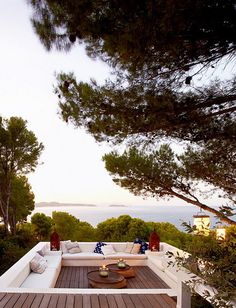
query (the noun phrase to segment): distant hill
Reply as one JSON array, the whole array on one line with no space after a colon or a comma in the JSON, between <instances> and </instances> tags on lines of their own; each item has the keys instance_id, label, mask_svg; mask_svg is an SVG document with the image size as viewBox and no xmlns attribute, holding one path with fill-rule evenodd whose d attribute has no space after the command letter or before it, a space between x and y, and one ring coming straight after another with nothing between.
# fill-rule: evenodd
<instances>
[{"instance_id":1,"label":"distant hill","mask_svg":"<svg viewBox=\"0 0 236 308\"><path fill-rule=\"evenodd\" d=\"M41 203L37 203L36 202L35 207L63 207L72 206L74 207L79 206L84 207L82 206L96 207L96 205L94 204L85 204L71 203L67 203L51 202L39 202Z\"/></svg>"}]
</instances>

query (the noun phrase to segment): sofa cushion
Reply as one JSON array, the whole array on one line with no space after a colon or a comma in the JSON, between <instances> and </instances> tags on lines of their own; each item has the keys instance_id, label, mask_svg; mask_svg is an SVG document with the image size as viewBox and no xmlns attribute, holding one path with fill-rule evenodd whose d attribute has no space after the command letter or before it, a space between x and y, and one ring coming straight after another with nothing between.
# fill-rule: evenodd
<instances>
[{"instance_id":1,"label":"sofa cushion","mask_svg":"<svg viewBox=\"0 0 236 308\"><path fill-rule=\"evenodd\" d=\"M34 272L38 274L40 274L44 272L47 266L47 262L46 259L37 253L36 253L35 257L30 261L30 269Z\"/></svg>"},{"instance_id":2,"label":"sofa cushion","mask_svg":"<svg viewBox=\"0 0 236 308\"><path fill-rule=\"evenodd\" d=\"M127 244L128 243L124 242L119 243L115 242L116 243L111 243L113 247L116 252L124 252L126 248ZM108 242L107 244L109 244Z\"/></svg>"},{"instance_id":3,"label":"sofa cushion","mask_svg":"<svg viewBox=\"0 0 236 308\"><path fill-rule=\"evenodd\" d=\"M59 256L53 256L49 255L51 256L46 255L44 258L46 259L48 268L56 268L56 269L60 267L61 261L61 256L57 255Z\"/></svg>"},{"instance_id":4,"label":"sofa cushion","mask_svg":"<svg viewBox=\"0 0 236 308\"><path fill-rule=\"evenodd\" d=\"M70 240L66 241L62 241L60 242L62 253L67 253L68 251L66 244L72 241Z\"/></svg>"},{"instance_id":5,"label":"sofa cushion","mask_svg":"<svg viewBox=\"0 0 236 308\"><path fill-rule=\"evenodd\" d=\"M70 243L66 243L67 252L72 253L77 253L81 252L81 250L79 246L79 243L77 242L68 242Z\"/></svg>"},{"instance_id":6,"label":"sofa cushion","mask_svg":"<svg viewBox=\"0 0 236 308\"><path fill-rule=\"evenodd\" d=\"M103 255L107 255L116 254L116 252L113 247L112 245L108 244L106 245L105 245L101 247L101 252L102 250Z\"/></svg>"},{"instance_id":7,"label":"sofa cushion","mask_svg":"<svg viewBox=\"0 0 236 308\"><path fill-rule=\"evenodd\" d=\"M122 252L118 253L109 255L104 255L105 259L110 259L117 260L121 258L125 260L130 259L134 260L138 260L147 259L147 256L144 254L133 254L125 253L125 252L123 253Z\"/></svg>"},{"instance_id":8,"label":"sofa cushion","mask_svg":"<svg viewBox=\"0 0 236 308\"><path fill-rule=\"evenodd\" d=\"M45 245L42 247L43 248L38 251L36 252L43 257L46 255L47 251L47 245Z\"/></svg>"},{"instance_id":9,"label":"sofa cushion","mask_svg":"<svg viewBox=\"0 0 236 308\"><path fill-rule=\"evenodd\" d=\"M96 243L92 242L79 242L79 247L80 245L81 252L88 252L92 253L94 250L96 246Z\"/></svg>"},{"instance_id":10,"label":"sofa cushion","mask_svg":"<svg viewBox=\"0 0 236 308\"><path fill-rule=\"evenodd\" d=\"M133 247L133 243L131 243L127 242L126 247L124 251L126 253L130 253Z\"/></svg>"},{"instance_id":11,"label":"sofa cushion","mask_svg":"<svg viewBox=\"0 0 236 308\"><path fill-rule=\"evenodd\" d=\"M70 249L69 248L68 253L72 254L79 253L81 252L81 251L79 247L75 247Z\"/></svg>"},{"instance_id":12,"label":"sofa cushion","mask_svg":"<svg viewBox=\"0 0 236 308\"><path fill-rule=\"evenodd\" d=\"M134 243L130 253L133 254L138 254L140 251L141 244L137 243L135 243L135 245Z\"/></svg>"},{"instance_id":13,"label":"sofa cushion","mask_svg":"<svg viewBox=\"0 0 236 308\"><path fill-rule=\"evenodd\" d=\"M144 254L147 249L148 249L149 245L144 241L140 239L136 238L134 241L135 245L137 243L141 245L140 248L140 249L139 253Z\"/></svg>"},{"instance_id":14,"label":"sofa cushion","mask_svg":"<svg viewBox=\"0 0 236 308\"><path fill-rule=\"evenodd\" d=\"M101 247L106 245L106 243L100 242L99 241L96 245L95 250L94 248L94 253L96 253L103 254L101 248Z\"/></svg>"},{"instance_id":15,"label":"sofa cushion","mask_svg":"<svg viewBox=\"0 0 236 308\"><path fill-rule=\"evenodd\" d=\"M54 287L55 283L55 277L57 277L56 269L51 268L47 268L42 274L32 273L34 272L30 273L30 274L21 285L21 287L26 288L45 288Z\"/></svg>"},{"instance_id":16,"label":"sofa cushion","mask_svg":"<svg viewBox=\"0 0 236 308\"><path fill-rule=\"evenodd\" d=\"M96 253L82 252L80 253L71 254L69 253L63 254L62 257L64 259L74 259L72 260L76 259L80 260L82 259L87 260L92 259L90 260L94 259L101 260L99 259L104 259L104 255L102 254Z\"/></svg>"}]
</instances>

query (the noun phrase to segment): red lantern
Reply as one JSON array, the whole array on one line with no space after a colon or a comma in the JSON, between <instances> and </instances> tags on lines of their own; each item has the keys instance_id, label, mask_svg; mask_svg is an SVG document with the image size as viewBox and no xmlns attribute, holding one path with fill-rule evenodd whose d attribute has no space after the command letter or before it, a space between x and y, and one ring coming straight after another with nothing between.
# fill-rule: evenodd
<instances>
[{"instance_id":1,"label":"red lantern","mask_svg":"<svg viewBox=\"0 0 236 308\"><path fill-rule=\"evenodd\" d=\"M58 233L55 231L51 234L50 239L50 250L56 251L57 249L57 251L60 250L60 241Z\"/></svg>"},{"instance_id":2,"label":"red lantern","mask_svg":"<svg viewBox=\"0 0 236 308\"><path fill-rule=\"evenodd\" d=\"M159 251L160 249L160 238L158 234L157 234L155 230L152 232L151 233L149 237L149 249L152 251Z\"/></svg>"}]
</instances>

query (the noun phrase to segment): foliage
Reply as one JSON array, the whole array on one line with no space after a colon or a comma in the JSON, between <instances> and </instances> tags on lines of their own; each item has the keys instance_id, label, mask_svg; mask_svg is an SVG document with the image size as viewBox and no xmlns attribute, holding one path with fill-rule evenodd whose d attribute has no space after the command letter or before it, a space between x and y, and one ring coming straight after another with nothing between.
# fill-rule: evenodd
<instances>
[{"instance_id":1,"label":"foliage","mask_svg":"<svg viewBox=\"0 0 236 308\"><path fill-rule=\"evenodd\" d=\"M231 226L227 228L227 240L216 240L216 234L213 230L209 236L197 235L192 235L185 244L184 250L190 254L189 257L175 257L176 263L180 266L184 266L191 272L198 275L188 282L189 286L194 289L196 283L200 282L211 286L216 289L215 295L212 296L207 290L205 293L205 298L208 298L214 307L223 308L232 307L228 300L235 300L236 275L236 253L235 226Z\"/></svg>"},{"instance_id":2,"label":"foliage","mask_svg":"<svg viewBox=\"0 0 236 308\"><path fill-rule=\"evenodd\" d=\"M191 235L185 233L180 231L173 225L169 223L164 223L144 222L142 219L132 218L128 215L122 215L117 218L111 218L104 221L98 224L95 230L96 239L99 241L119 241L123 242L128 241L132 241L136 238L140 238L148 242L150 233L155 229L159 235L162 242L166 242L179 248L184 248L187 242L191 239Z\"/></svg>"},{"instance_id":3,"label":"foliage","mask_svg":"<svg viewBox=\"0 0 236 308\"><path fill-rule=\"evenodd\" d=\"M89 223L81 221L72 215L69 214L65 212L58 212L54 211L52 214L53 224L54 222L54 228L59 235L61 241L62 240L67 240L69 239L73 241L93 241L94 239L94 229Z\"/></svg>"},{"instance_id":4,"label":"foliage","mask_svg":"<svg viewBox=\"0 0 236 308\"><path fill-rule=\"evenodd\" d=\"M173 224L166 222L147 222L148 229L151 231L154 230L157 232L160 237L161 241L182 249L186 248L187 243L192 240L192 236L191 235L181 231L174 226Z\"/></svg>"},{"instance_id":5,"label":"foliage","mask_svg":"<svg viewBox=\"0 0 236 308\"><path fill-rule=\"evenodd\" d=\"M12 179L11 194L9 202L9 222L12 234L16 234L16 225L18 222L22 222L26 221L28 215L30 215L34 208L34 195L31 189L31 187L26 177L24 176L14 176Z\"/></svg>"},{"instance_id":6,"label":"foliage","mask_svg":"<svg viewBox=\"0 0 236 308\"><path fill-rule=\"evenodd\" d=\"M16 235L18 238L18 243L20 247L26 248L33 247L38 241L38 240L35 236L34 229L34 225L33 227L32 223L26 222L28 223L23 222L25 223L21 223L17 224Z\"/></svg>"},{"instance_id":7,"label":"foliage","mask_svg":"<svg viewBox=\"0 0 236 308\"><path fill-rule=\"evenodd\" d=\"M236 224L234 220L232 220L222 213L204 204L197 198L197 194L200 190L198 184L199 179L194 169L187 168L188 160L185 159L186 155L190 156L188 152L178 156L172 151L169 145L163 143L158 150L145 153L144 151L139 151L137 148L133 147L126 151L121 156L116 152L112 152L104 156L105 165L107 169L113 177L113 181L117 184L127 189L135 195L149 196L158 198L163 197L177 197L182 200L197 206L203 209L211 212L219 216L222 220L232 224ZM214 173L211 178L217 176L217 173ZM204 170L202 167L202 172L204 176ZM219 177L217 181L222 181Z\"/></svg>"},{"instance_id":8,"label":"foliage","mask_svg":"<svg viewBox=\"0 0 236 308\"><path fill-rule=\"evenodd\" d=\"M214 69L226 55L229 62L234 58L236 43L234 34L236 25L234 1L159 1L151 2L139 1L113 2L63 1L43 0L28 0L34 10L32 22L35 30L45 47L49 50L55 47L60 50L67 50L77 41L84 44L90 57L99 57L113 67L116 71L116 78L106 81L104 86L99 86L94 80L89 83L77 82L73 74L59 74L55 91L58 96L62 117L66 121L70 121L77 127L83 127L99 141L111 141L116 144L124 140L141 145L148 145L154 149L161 138L169 138L192 143L185 155L185 174L191 172L191 178L208 183L218 188L222 188L227 198L234 199L235 189L235 140L236 136L235 115L236 105L235 78L224 82L214 81L199 88L183 88L183 80L187 86L198 72L205 73L207 69ZM229 214L223 210L219 215ZM203 168L199 168L199 162Z\"/></svg>"},{"instance_id":9,"label":"foliage","mask_svg":"<svg viewBox=\"0 0 236 308\"><path fill-rule=\"evenodd\" d=\"M5 226L5 233L8 234L9 216L9 203L11 195L11 191L12 181L14 177L34 171L38 163L39 157L43 149L43 145L37 141L37 139L33 132L28 130L26 126L26 121L18 117L12 117L9 119L0 118L0 188L0 216L3 217L3 221Z\"/></svg>"},{"instance_id":10,"label":"foliage","mask_svg":"<svg viewBox=\"0 0 236 308\"><path fill-rule=\"evenodd\" d=\"M139 141L153 143L161 138L174 138L180 140L195 142L199 144L213 140L224 140L228 143L233 142L236 136L235 129L235 119L234 115L236 95L235 94L235 79L221 83L217 81L197 89L184 89L175 84L167 85L162 83L157 85L156 83L152 84L147 83L145 79L139 82L133 80L124 82L118 81L108 81L102 86L97 85L96 81L91 81L91 83L77 82L75 77L72 73L68 74L58 74L58 84L55 91L59 99L59 104L63 120L72 122L77 127L83 127L99 141L111 141L114 143L119 143L124 140Z\"/></svg>"},{"instance_id":11,"label":"foliage","mask_svg":"<svg viewBox=\"0 0 236 308\"><path fill-rule=\"evenodd\" d=\"M46 240L50 240L49 239L51 232L53 223L51 217L44 215L46 214L40 213L35 213L31 218L31 224L32 224L35 235L38 241Z\"/></svg>"},{"instance_id":12,"label":"foliage","mask_svg":"<svg viewBox=\"0 0 236 308\"><path fill-rule=\"evenodd\" d=\"M149 234L149 230L146 224L143 220L136 218L132 218L128 215L122 215L117 218L112 218L105 220L107 221L102 222L97 225L96 233L98 237L98 240L103 241L128 241L132 241L136 238L140 238L144 240L148 240Z\"/></svg>"},{"instance_id":13,"label":"foliage","mask_svg":"<svg viewBox=\"0 0 236 308\"><path fill-rule=\"evenodd\" d=\"M25 248L20 246L14 242L16 240L13 238L8 238L8 240L7 241L2 239L0 239L0 275L1 275L10 267L16 262L25 254L26 254L29 249L30 248Z\"/></svg>"},{"instance_id":14,"label":"foliage","mask_svg":"<svg viewBox=\"0 0 236 308\"><path fill-rule=\"evenodd\" d=\"M212 1L208 0L190 1L135 1L131 0L118 2L110 1L104 2L79 0L81 1L65 0L59 2L55 0L28 0L34 10L32 21L33 26L42 43L49 50L55 47L60 50L68 50L75 42L84 43L90 56L101 58L105 61L123 68L132 72L142 72L146 67L152 78L162 74L172 73L176 71L185 72L199 63L203 66L209 64L213 65L217 60L225 55L233 55L236 48L235 34L236 30L236 21L235 2L231 0L227 1Z\"/></svg>"}]
</instances>

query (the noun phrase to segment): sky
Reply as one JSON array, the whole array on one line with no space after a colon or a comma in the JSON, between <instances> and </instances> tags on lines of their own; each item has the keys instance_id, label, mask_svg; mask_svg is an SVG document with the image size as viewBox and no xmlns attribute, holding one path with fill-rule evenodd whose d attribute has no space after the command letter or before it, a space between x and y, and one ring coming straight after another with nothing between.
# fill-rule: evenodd
<instances>
[{"instance_id":1,"label":"sky","mask_svg":"<svg viewBox=\"0 0 236 308\"><path fill-rule=\"evenodd\" d=\"M28 177L34 193L36 202L50 202L55 201L65 203L89 203L103 205L109 204L142 205L183 204L181 200L171 199L168 203L162 200L158 201L152 198L144 200L143 198L134 196L127 191L115 185L105 168L102 159L103 154L112 150L106 145L97 144L92 137L80 129L76 129L65 123L59 118L57 97L53 92L53 87L56 83L55 73L64 72L74 72L78 81L89 81L91 77L102 83L109 75L109 69L107 65L101 62L92 60L87 57L82 46L77 46L70 53L47 52L42 45L34 32L30 22L31 8L26 4L26 0L1 0L0 5L0 35L1 39L0 58L0 115L5 118L13 116L20 116L27 121L27 127L34 132L39 141L43 143L45 147L40 159L40 164L33 174L29 174Z\"/></svg>"}]
</instances>

